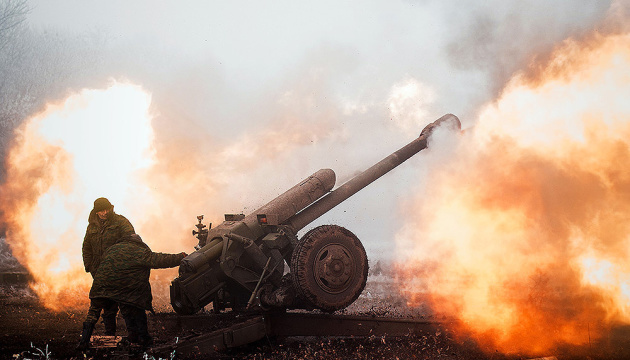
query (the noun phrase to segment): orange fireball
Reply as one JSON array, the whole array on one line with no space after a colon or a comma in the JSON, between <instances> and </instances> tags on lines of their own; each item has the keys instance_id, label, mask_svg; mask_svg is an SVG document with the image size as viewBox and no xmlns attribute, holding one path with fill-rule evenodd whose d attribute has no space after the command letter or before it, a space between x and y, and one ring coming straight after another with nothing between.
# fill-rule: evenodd
<instances>
[{"instance_id":1,"label":"orange fireball","mask_svg":"<svg viewBox=\"0 0 630 360\"><path fill-rule=\"evenodd\" d=\"M455 151L442 151L438 140L431 151L441 161L431 164L431 178L408 206L407 213L417 214L397 235L398 247L406 261L399 271L403 278L421 277L423 282L407 282L401 291L412 299L428 299L435 311L459 319L461 334L472 334L488 351L542 353L562 344L584 345L602 335L601 331L613 322L630 322L629 259L630 239L630 105L630 34L598 36L583 42L568 40L554 52L550 62L533 74L519 74L512 79L499 98L481 111L475 126L460 138Z\"/></svg>"},{"instance_id":2,"label":"orange fireball","mask_svg":"<svg viewBox=\"0 0 630 360\"><path fill-rule=\"evenodd\" d=\"M41 113L28 120L19 128L7 161L7 179L0 189L2 196L2 213L7 226L7 241L17 259L27 268L33 277L32 287L45 305L54 310L85 306L91 278L84 272L80 249L92 204L97 197L106 196L113 200L118 212L132 211L132 198L143 192L143 187L138 184L138 173L152 163L151 152L152 130L148 111L151 99L150 95L137 86L115 82L110 88L102 90L85 90L58 104L51 104Z\"/></svg>"}]
</instances>

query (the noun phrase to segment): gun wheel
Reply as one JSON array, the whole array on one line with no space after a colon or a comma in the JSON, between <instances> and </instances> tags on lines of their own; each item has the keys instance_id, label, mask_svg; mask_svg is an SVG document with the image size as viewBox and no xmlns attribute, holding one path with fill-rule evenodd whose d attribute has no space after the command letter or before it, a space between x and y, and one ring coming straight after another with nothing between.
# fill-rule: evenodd
<instances>
[{"instance_id":1,"label":"gun wheel","mask_svg":"<svg viewBox=\"0 0 630 360\"><path fill-rule=\"evenodd\" d=\"M347 307L357 299L365 287L368 273L368 262L365 250L358 238L350 231L340 226L334 225L324 225L315 228L306 233L294 250L291 262L291 271L293 275L293 283L299 295L308 301L315 307L328 312L333 312Z\"/></svg>"}]
</instances>

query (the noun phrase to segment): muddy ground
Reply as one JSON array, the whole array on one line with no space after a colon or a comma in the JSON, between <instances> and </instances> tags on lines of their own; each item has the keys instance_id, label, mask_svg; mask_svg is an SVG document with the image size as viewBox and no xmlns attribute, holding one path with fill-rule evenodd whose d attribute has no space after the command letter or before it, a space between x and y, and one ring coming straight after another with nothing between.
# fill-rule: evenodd
<instances>
[{"instance_id":1,"label":"muddy ground","mask_svg":"<svg viewBox=\"0 0 630 360\"><path fill-rule=\"evenodd\" d=\"M472 359L511 360L532 358L541 355L521 354L508 356L497 353L483 354L470 339L456 340L446 327L435 332L398 338L380 337L357 338L315 337L293 337L281 339L265 339L249 345L214 354L205 358L230 359L428 359L465 360ZM129 358L128 351L112 350L101 350L84 355L75 352L86 310L69 311L54 313L42 307L35 296L25 286L0 286L0 359L48 359ZM344 312L348 314L434 318L427 309L408 309L403 301L389 292L388 285L377 278L371 278L362 296ZM559 360L605 360L630 359L630 331L626 328L619 328L603 342L585 347L564 347L544 356L552 356ZM168 344L195 332L213 329L230 323L230 317L224 317L203 329L185 330L174 325L177 314L164 312L153 315L149 314L149 328L157 345ZM148 359L182 358L177 354L154 354L138 353L130 358ZM124 321L119 317L119 335L126 336ZM103 335L103 325L99 323L94 335Z\"/></svg>"}]
</instances>

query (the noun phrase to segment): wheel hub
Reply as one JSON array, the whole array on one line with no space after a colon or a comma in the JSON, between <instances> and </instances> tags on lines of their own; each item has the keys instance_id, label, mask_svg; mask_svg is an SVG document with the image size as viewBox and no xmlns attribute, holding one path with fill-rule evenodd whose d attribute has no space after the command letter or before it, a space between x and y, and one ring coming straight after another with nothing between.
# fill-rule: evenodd
<instances>
[{"instance_id":1,"label":"wheel hub","mask_svg":"<svg viewBox=\"0 0 630 360\"><path fill-rule=\"evenodd\" d=\"M332 294L343 292L351 284L351 280L354 274L354 262L350 253L346 247L340 244L328 244L321 249L315 258L315 271L314 273L317 284L325 291Z\"/></svg>"}]
</instances>

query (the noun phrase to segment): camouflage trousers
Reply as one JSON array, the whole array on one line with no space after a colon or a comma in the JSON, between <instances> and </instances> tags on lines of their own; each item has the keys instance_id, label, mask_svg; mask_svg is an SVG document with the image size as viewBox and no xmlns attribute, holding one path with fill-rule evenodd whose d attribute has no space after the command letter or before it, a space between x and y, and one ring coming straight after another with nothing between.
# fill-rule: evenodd
<instances>
[{"instance_id":1,"label":"camouflage trousers","mask_svg":"<svg viewBox=\"0 0 630 360\"><path fill-rule=\"evenodd\" d=\"M152 338L148 332L148 325L147 321L146 310L129 304L119 303L121 313L125 321L127 329L129 342L138 343L142 345L150 345L152 342Z\"/></svg>"},{"instance_id":2,"label":"camouflage trousers","mask_svg":"<svg viewBox=\"0 0 630 360\"><path fill-rule=\"evenodd\" d=\"M105 330L106 334L110 335L114 335L116 331L116 318L118 311L118 306L117 302L109 299L103 298L95 298L91 300L90 305L86 319L86 322L88 322L96 324L102 312L103 322L105 326Z\"/></svg>"}]
</instances>

